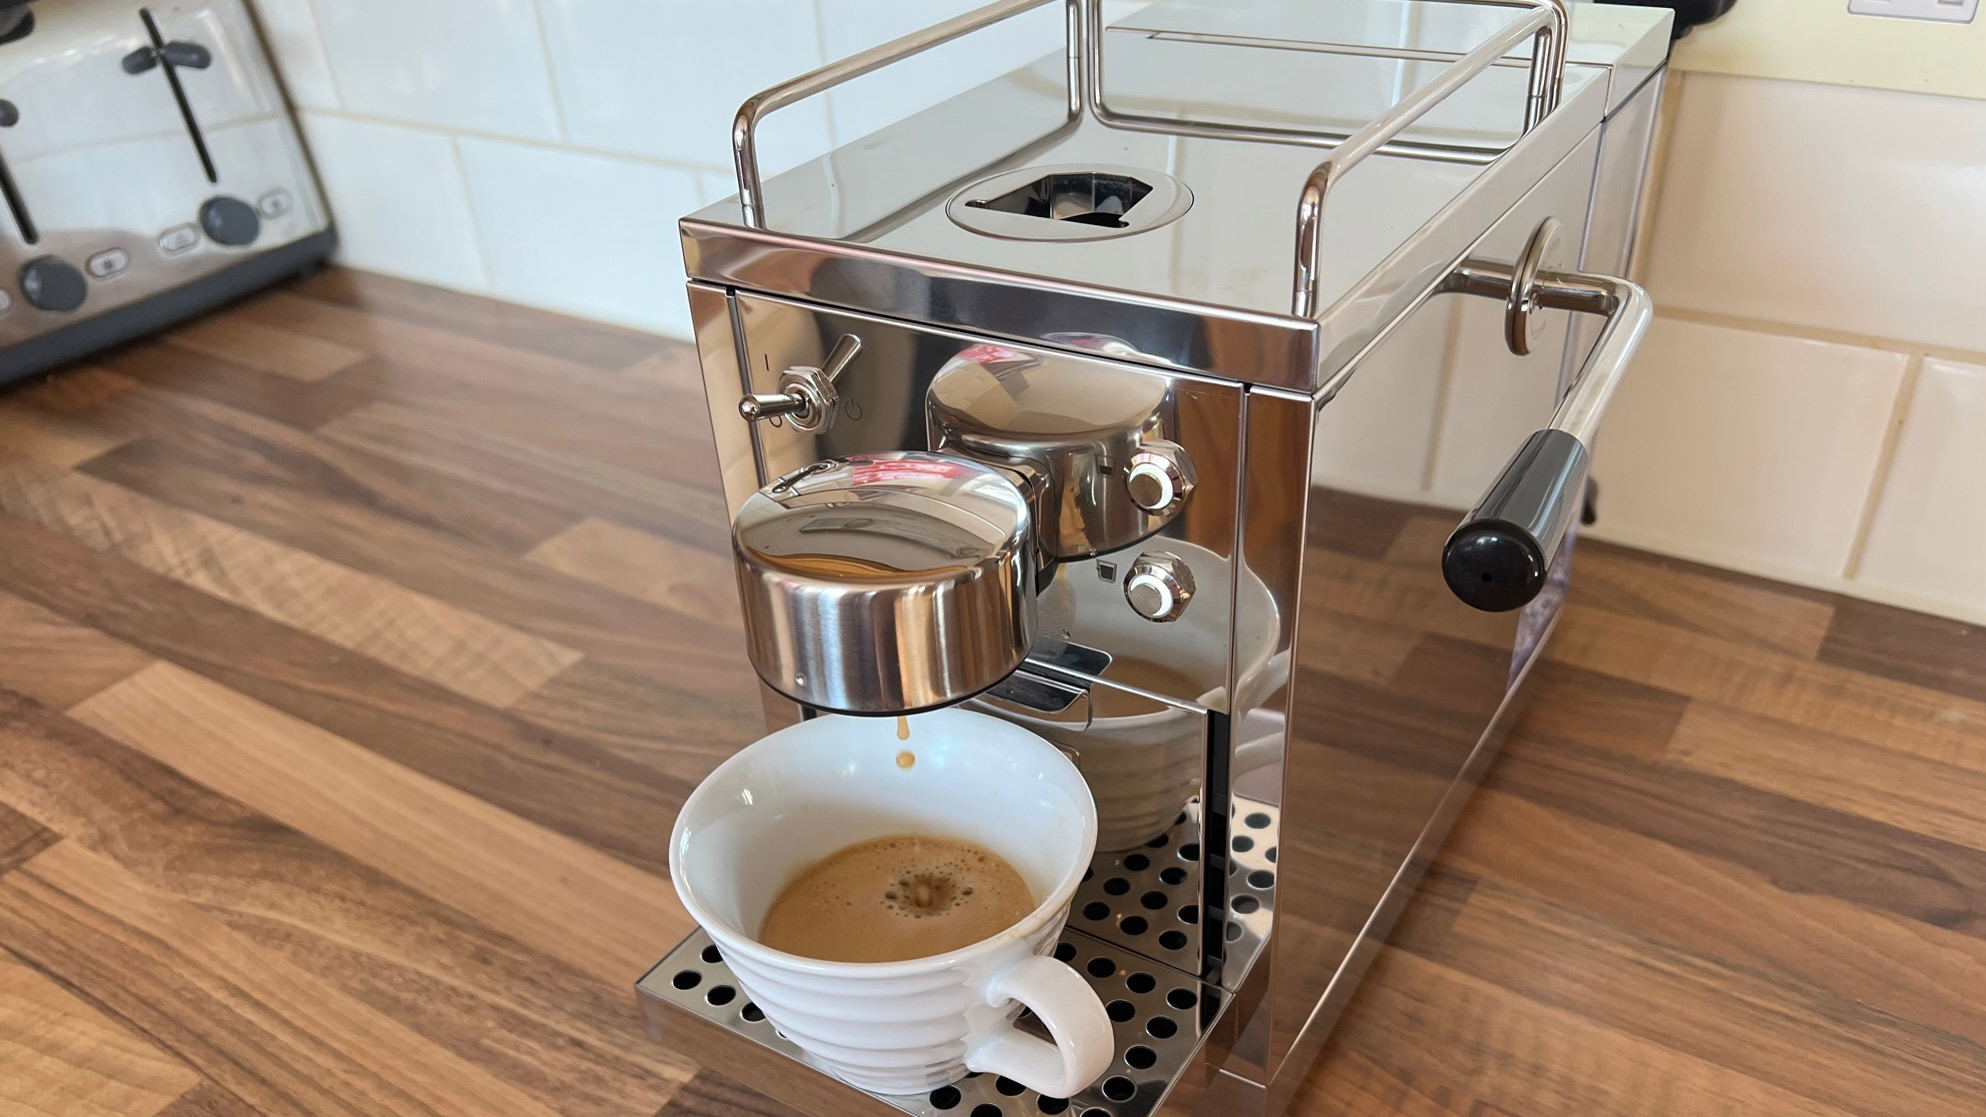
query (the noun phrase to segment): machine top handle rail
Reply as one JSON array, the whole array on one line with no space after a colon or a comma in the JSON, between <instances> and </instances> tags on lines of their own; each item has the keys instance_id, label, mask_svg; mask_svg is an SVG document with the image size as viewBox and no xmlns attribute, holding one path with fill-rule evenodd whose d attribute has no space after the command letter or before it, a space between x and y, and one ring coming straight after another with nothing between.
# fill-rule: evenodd
<instances>
[{"instance_id":1,"label":"machine top handle rail","mask_svg":"<svg viewBox=\"0 0 1986 1117\"><path fill-rule=\"evenodd\" d=\"M1347 139L1310 173L1299 196L1292 315L1308 318L1321 311L1320 300L1324 200L1332 184L1362 160L1380 149L1456 90L1494 64L1528 37L1535 38L1523 130L1530 131L1557 107L1562 94L1569 19L1565 0L1458 0L1464 2L1530 8L1530 12L1472 50Z\"/></svg>"},{"instance_id":2,"label":"machine top handle rail","mask_svg":"<svg viewBox=\"0 0 1986 1117\"><path fill-rule=\"evenodd\" d=\"M1332 184L1367 156L1383 151L1432 160L1475 163L1492 162L1499 154L1468 146L1398 141L1400 134L1450 95L1529 39L1534 39L1523 131L1530 131L1558 106L1563 87L1569 18L1566 0L1434 0L1528 9L1526 15L1502 29L1355 132L1347 136L1117 114L1103 105L1101 0L1060 0L1066 9L1065 44L1070 120L1087 111L1106 126L1193 136L1331 147L1334 153L1310 173L1298 199L1292 315L1306 319L1320 312L1323 202ZM743 223L753 228L764 228L763 186L756 148L756 126L772 112L883 67L1057 0L1002 0L830 64L756 94L742 103L734 119L732 138Z\"/></svg>"},{"instance_id":3,"label":"machine top handle rail","mask_svg":"<svg viewBox=\"0 0 1986 1117\"><path fill-rule=\"evenodd\" d=\"M756 129L760 121L772 112L869 73L1007 19L1058 0L1001 0L856 54L757 93L742 103L734 119L732 139L743 221L753 228L764 228L762 182L756 151ZM1068 60L1069 120L1082 113L1079 39L1081 34L1080 11L1083 0L1059 0L1066 5L1065 48Z\"/></svg>"}]
</instances>

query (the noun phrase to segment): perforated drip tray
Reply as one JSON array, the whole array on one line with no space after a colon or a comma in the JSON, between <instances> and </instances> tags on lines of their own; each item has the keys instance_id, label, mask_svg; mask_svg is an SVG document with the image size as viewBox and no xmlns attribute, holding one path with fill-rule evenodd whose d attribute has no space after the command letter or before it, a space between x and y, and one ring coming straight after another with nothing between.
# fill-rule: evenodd
<instances>
[{"instance_id":1,"label":"perforated drip tray","mask_svg":"<svg viewBox=\"0 0 1986 1117\"><path fill-rule=\"evenodd\" d=\"M1280 815L1278 808L1237 796L1230 808L1226 858L1206 858L1207 868L1225 873L1227 909L1223 918L1210 922L1200 908L1204 898L1198 883L1203 861L1200 801L1190 802L1168 831L1135 850L1098 853L1072 904L1068 925L1188 973L1201 971L1201 937L1217 924L1225 941L1226 974L1245 974L1268 937L1272 921Z\"/></svg>"},{"instance_id":2,"label":"perforated drip tray","mask_svg":"<svg viewBox=\"0 0 1986 1117\"><path fill-rule=\"evenodd\" d=\"M1223 991L1076 931L1065 931L1055 955L1082 973L1103 1000L1113 1022L1118 1053L1099 1081L1072 1098L1046 1098L1006 1078L975 1074L953 1085L916 1095L868 1095L880 1115L894 1110L924 1117L1030 1117L1040 1114L1080 1117L1144 1117L1156 1111L1182 1073L1194 1067L1202 1044L1226 1004ZM653 1033L667 1043L675 1029L713 1023L745 1044L792 1059L791 1068L770 1066L739 1051L741 1071L711 1058L707 1036L692 1057L777 1097L807 1091L781 1091L765 1077L786 1072L820 1075L744 995L710 939L699 928L637 983L638 996ZM805 1110L821 1113L834 1098L810 1093ZM1038 1023L1024 1013L1020 1026L1045 1036ZM841 1087L837 1094L856 1095L852 1088Z\"/></svg>"}]
</instances>

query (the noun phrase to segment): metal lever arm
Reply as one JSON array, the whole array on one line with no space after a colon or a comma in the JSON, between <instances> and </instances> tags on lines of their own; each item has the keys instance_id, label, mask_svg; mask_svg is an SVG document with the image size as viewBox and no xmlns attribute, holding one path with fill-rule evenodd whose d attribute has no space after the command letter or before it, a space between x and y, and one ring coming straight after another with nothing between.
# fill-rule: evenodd
<instances>
[{"instance_id":1,"label":"metal lever arm","mask_svg":"<svg viewBox=\"0 0 1986 1117\"><path fill-rule=\"evenodd\" d=\"M780 378L780 392L747 394L739 403L739 412L748 422L790 416L795 428L807 432L819 432L832 426L839 399L835 384L862 347L860 339L851 333L841 336L820 367L797 366L786 370Z\"/></svg>"},{"instance_id":2,"label":"metal lever arm","mask_svg":"<svg viewBox=\"0 0 1986 1117\"><path fill-rule=\"evenodd\" d=\"M121 67L127 74L138 75L154 69L162 58L169 65L182 68L205 69L211 65L212 57L207 47L195 42L175 40L158 47L140 47L122 58Z\"/></svg>"},{"instance_id":3,"label":"metal lever arm","mask_svg":"<svg viewBox=\"0 0 1986 1117\"><path fill-rule=\"evenodd\" d=\"M1552 563L1584 501L1592 440L1609 401L1652 319L1652 303L1642 287L1617 277L1573 272L1539 271L1531 282L1526 302L1536 307L1607 315L1607 323L1581 371L1545 429L1532 434L1447 541L1442 554L1443 575L1452 591L1466 604L1487 611L1509 611L1531 602L1546 585ZM1446 290L1504 298L1511 295L1516 278L1511 267L1468 261L1452 274Z\"/></svg>"}]
</instances>

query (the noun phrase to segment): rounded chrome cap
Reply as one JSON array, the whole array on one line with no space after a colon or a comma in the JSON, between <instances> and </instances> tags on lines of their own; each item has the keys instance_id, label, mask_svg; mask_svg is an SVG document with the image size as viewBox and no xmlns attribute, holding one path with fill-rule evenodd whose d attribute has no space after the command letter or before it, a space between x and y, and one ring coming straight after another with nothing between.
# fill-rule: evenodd
<instances>
[{"instance_id":1,"label":"rounded chrome cap","mask_svg":"<svg viewBox=\"0 0 1986 1117\"><path fill-rule=\"evenodd\" d=\"M952 358L935 376L926 395L927 435L932 446L1025 473L1039 518L1035 528L1036 545L1053 560L1077 559L1121 549L1153 534L1178 514L1192 488L1192 468L1182 448L1164 438L1172 408L1168 378L1103 362L1047 359L993 345L981 345ZM1129 479L1140 463L1167 470L1168 489L1153 507L1143 505Z\"/></svg>"},{"instance_id":2,"label":"rounded chrome cap","mask_svg":"<svg viewBox=\"0 0 1986 1117\"><path fill-rule=\"evenodd\" d=\"M1027 500L1005 472L979 463L934 452L891 452L821 461L773 482L744 501L732 530L751 661L768 686L791 698L821 709L854 714L895 714L958 702L996 684L1022 663L1033 641L1035 555Z\"/></svg>"}]
</instances>

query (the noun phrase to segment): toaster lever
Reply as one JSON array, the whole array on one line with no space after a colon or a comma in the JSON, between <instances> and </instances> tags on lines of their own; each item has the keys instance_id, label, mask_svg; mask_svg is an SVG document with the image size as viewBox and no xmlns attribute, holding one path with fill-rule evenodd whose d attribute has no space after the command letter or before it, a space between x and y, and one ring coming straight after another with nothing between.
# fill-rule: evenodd
<instances>
[{"instance_id":1,"label":"toaster lever","mask_svg":"<svg viewBox=\"0 0 1986 1117\"><path fill-rule=\"evenodd\" d=\"M170 66L180 68L207 69L212 63L211 52L201 44L188 41L176 40L157 47L141 47L124 56L121 62L122 69L128 74L136 75L148 72L156 67L162 59Z\"/></svg>"},{"instance_id":2,"label":"toaster lever","mask_svg":"<svg viewBox=\"0 0 1986 1117\"><path fill-rule=\"evenodd\" d=\"M199 43L184 41L171 41L159 50L167 64L177 67L197 69L206 69L211 65L212 57L208 49Z\"/></svg>"}]
</instances>

